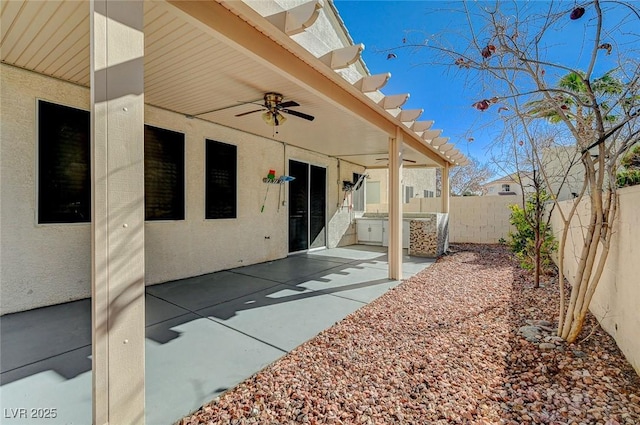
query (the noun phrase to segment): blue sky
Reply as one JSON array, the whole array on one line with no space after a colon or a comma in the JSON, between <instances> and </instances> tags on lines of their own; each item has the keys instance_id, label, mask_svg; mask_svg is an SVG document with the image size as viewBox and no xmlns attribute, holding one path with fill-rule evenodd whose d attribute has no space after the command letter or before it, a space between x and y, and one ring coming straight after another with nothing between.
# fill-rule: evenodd
<instances>
[{"instance_id":1,"label":"blue sky","mask_svg":"<svg viewBox=\"0 0 640 425\"><path fill-rule=\"evenodd\" d=\"M495 110L480 112L470 106L476 101L496 95L477 86L465 83L465 75L455 67L428 65L434 61L427 49L415 50L406 49L394 50L397 58L387 59L389 50L403 45L403 38L409 42L439 35L460 39L460 35L467 33L466 15L460 12L461 2L401 0L397 1L381 0L373 1L335 0L335 4L355 43L364 43L363 59L372 74L391 72L392 76L382 92L388 95L407 92L411 95L403 109L424 108L421 120L435 120L434 128L442 129L444 137L449 137L460 151L483 162L489 162L488 148L499 132ZM570 66L580 67L588 57L589 50L580 48L587 43L585 27L593 16L589 9L580 21L562 20L558 29L550 34L545 46L549 48L549 54ZM522 2L516 4L540 11L548 2ZM610 69L615 65L612 54L611 59L605 58L601 66ZM559 4L570 9L574 3L567 1ZM473 6L492 2L470 2ZM614 22L621 17L609 15ZM634 16L632 24L638 24Z\"/></svg>"},{"instance_id":2,"label":"blue sky","mask_svg":"<svg viewBox=\"0 0 640 425\"><path fill-rule=\"evenodd\" d=\"M402 109L424 108L421 120L435 120L434 128L442 129L444 137L450 137L450 142L454 142L460 151L480 159L485 156L486 143L482 139L479 128L484 125L484 119L470 105L482 94L478 92L470 92L461 79L450 74L455 71L446 68L427 65L428 58L426 52L402 50L395 52L397 57L393 59L387 60L388 49L402 45L403 37L420 37L422 31L427 35L438 34L448 27L459 26L460 14L438 13L434 15L433 10L448 7L445 2L406 1L367 1L337 0L335 4L355 43L364 43L363 59L372 74L387 72L391 72L392 77L382 90L384 94L410 93L410 98ZM475 141L468 143L468 137L473 137Z\"/></svg>"}]
</instances>

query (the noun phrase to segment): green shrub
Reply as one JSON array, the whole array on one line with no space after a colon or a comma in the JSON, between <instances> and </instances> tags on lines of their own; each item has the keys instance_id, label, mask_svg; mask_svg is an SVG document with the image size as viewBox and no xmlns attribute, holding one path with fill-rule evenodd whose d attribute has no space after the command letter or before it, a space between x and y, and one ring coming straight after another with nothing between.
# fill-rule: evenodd
<instances>
[{"instance_id":1,"label":"green shrub","mask_svg":"<svg viewBox=\"0 0 640 425\"><path fill-rule=\"evenodd\" d=\"M640 170L634 169L628 169L620 172L616 175L617 186L621 188L628 186L632 186L640 184Z\"/></svg>"},{"instance_id":2,"label":"green shrub","mask_svg":"<svg viewBox=\"0 0 640 425\"><path fill-rule=\"evenodd\" d=\"M624 169L616 174L616 182L618 187L634 186L640 184L640 145L638 145L626 154L621 160L621 164Z\"/></svg>"},{"instance_id":3,"label":"green shrub","mask_svg":"<svg viewBox=\"0 0 640 425\"><path fill-rule=\"evenodd\" d=\"M640 169L640 144L631 149L621 160L621 165L626 169L636 169L636 170Z\"/></svg>"},{"instance_id":4,"label":"green shrub","mask_svg":"<svg viewBox=\"0 0 640 425\"><path fill-rule=\"evenodd\" d=\"M510 223L515 227L515 231L510 231L508 244L519 260L521 267L527 270L534 270L536 262L535 235L536 207L536 202L544 203L548 198L544 191L538 196L535 194L530 195L526 201L524 209L518 205L514 204L509 206L511 212L510 219ZM540 248L541 270L542 273L548 273L552 272L554 267L551 255L558 247L553 236L551 227L544 221L544 217L541 217L540 228L540 236L542 240L542 244Z\"/></svg>"}]
</instances>

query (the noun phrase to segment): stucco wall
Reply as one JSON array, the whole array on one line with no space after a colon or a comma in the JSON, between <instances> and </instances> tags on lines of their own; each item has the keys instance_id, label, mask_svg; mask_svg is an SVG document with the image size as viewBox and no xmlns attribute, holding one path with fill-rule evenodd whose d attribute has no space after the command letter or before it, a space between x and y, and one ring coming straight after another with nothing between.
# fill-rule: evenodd
<instances>
[{"instance_id":1,"label":"stucco wall","mask_svg":"<svg viewBox=\"0 0 640 425\"><path fill-rule=\"evenodd\" d=\"M614 235L604 272L593 297L590 309L605 330L615 338L619 347L636 371L640 374L640 309L637 304L640 299L640 267L638 261L640 254L638 243L640 236L640 186L619 189L619 212L614 227ZM565 249L565 264L567 277L571 284L576 272L585 229L581 223L586 223L589 213L586 201L579 209L579 213L572 221L568 240ZM552 225L558 239L563 228L559 213L553 212ZM573 201L569 200L561 203L562 209L568 211Z\"/></svg>"},{"instance_id":2,"label":"stucco wall","mask_svg":"<svg viewBox=\"0 0 640 425\"><path fill-rule=\"evenodd\" d=\"M508 205L517 203L518 199L514 196L492 197L475 196L471 197L450 197L449 226L449 243L498 243L501 238L507 239L511 226L509 222L510 211ZM441 198L424 198L412 199L410 203L402 205L405 212L441 212L442 203ZM367 204L367 212L388 212L388 204Z\"/></svg>"},{"instance_id":3,"label":"stucco wall","mask_svg":"<svg viewBox=\"0 0 640 425\"><path fill-rule=\"evenodd\" d=\"M353 172L362 173L364 168L342 161L338 177L338 160L267 139L148 106L145 110L145 123L185 134L186 180L185 221L145 222L145 240L146 284L152 284L285 257L288 253L288 207L278 204L277 186L271 187L264 211L260 212L266 189L262 179L271 168L278 174L284 174L289 158L327 167L327 245L331 247L355 241L352 213L346 208L341 208L342 194L338 182L351 178ZM1 64L2 109L0 175L1 195L0 250L0 314L90 297L90 224L38 225L36 216L37 172L36 101L40 99L88 110L90 106L88 89ZM205 142L207 138L238 146L238 215L236 219L204 220L204 194ZM281 200L288 199L286 190Z\"/></svg>"},{"instance_id":4,"label":"stucco wall","mask_svg":"<svg viewBox=\"0 0 640 425\"><path fill-rule=\"evenodd\" d=\"M0 217L0 314L87 297L90 292L90 224L52 225L38 225L36 215L37 183L36 162L36 98L54 101L66 105L89 110L89 91L85 88L72 85L0 64L1 107L0 144L1 148L0 167Z\"/></svg>"},{"instance_id":5,"label":"stucco wall","mask_svg":"<svg viewBox=\"0 0 640 425\"><path fill-rule=\"evenodd\" d=\"M420 198L424 197L424 190L436 191L436 168L403 168L402 179L402 197L404 200L405 194L405 187L414 187L414 198ZM388 187L389 173L388 169L371 169L367 170L368 177L367 182L380 182L380 190L379 197L380 203L384 204L388 203ZM365 191L367 190L365 186Z\"/></svg>"}]
</instances>

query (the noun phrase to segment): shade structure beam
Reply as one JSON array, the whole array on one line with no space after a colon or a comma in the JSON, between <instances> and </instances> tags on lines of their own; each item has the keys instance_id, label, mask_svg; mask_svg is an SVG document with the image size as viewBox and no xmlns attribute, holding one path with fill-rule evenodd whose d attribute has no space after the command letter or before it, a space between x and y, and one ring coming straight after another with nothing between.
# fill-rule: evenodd
<instances>
[{"instance_id":1,"label":"shade structure beam","mask_svg":"<svg viewBox=\"0 0 640 425\"><path fill-rule=\"evenodd\" d=\"M447 137L437 137L430 140L430 144L435 148L437 148L442 145L446 144L449 140L449 138Z\"/></svg>"},{"instance_id":2,"label":"shade structure beam","mask_svg":"<svg viewBox=\"0 0 640 425\"><path fill-rule=\"evenodd\" d=\"M424 109L407 109L405 110L401 110L397 117L400 121L404 123L409 122L413 122L417 120L421 115L424 111Z\"/></svg>"},{"instance_id":3,"label":"shade structure beam","mask_svg":"<svg viewBox=\"0 0 640 425\"><path fill-rule=\"evenodd\" d=\"M429 141L437 138L441 135L442 131L441 129L431 129L424 131L422 134L422 138L427 141Z\"/></svg>"},{"instance_id":4,"label":"shade structure beam","mask_svg":"<svg viewBox=\"0 0 640 425\"><path fill-rule=\"evenodd\" d=\"M414 132L419 134L421 137L425 131L430 129L434 123L433 119L429 121L416 121L412 123L411 128Z\"/></svg>"},{"instance_id":5,"label":"shade structure beam","mask_svg":"<svg viewBox=\"0 0 640 425\"><path fill-rule=\"evenodd\" d=\"M409 93L400 94L390 95L386 96L377 103L386 110L390 110L394 109L399 108L409 99L410 95Z\"/></svg>"},{"instance_id":6,"label":"shade structure beam","mask_svg":"<svg viewBox=\"0 0 640 425\"><path fill-rule=\"evenodd\" d=\"M384 73L380 74L365 76L361 78L352 85L363 93L370 93L375 92L385 86L391 77L391 73Z\"/></svg>"},{"instance_id":7,"label":"shade structure beam","mask_svg":"<svg viewBox=\"0 0 640 425\"><path fill-rule=\"evenodd\" d=\"M267 16L265 18L283 32L289 36L304 32L309 27L314 24L318 17L323 6L323 3L319 0L314 0L294 7L290 9Z\"/></svg>"},{"instance_id":8,"label":"shade structure beam","mask_svg":"<svg viewBox=\"0 0 640 425\"><path fill-rule=\"evenodd\" d=\"M439 151L446 154L447 152L452 151L455 147L455 145L450 143L446 143L438 147Z\"/></svg>"},{"instance_id":9,"label":"shade structure beam","mask_svg":"<svg viewBox=\"0 0 640 425\"><path fill-rule=\"evenodd\" d=\"M360 59L361 52L364 50L364 44L357 44L333 50L320 57L319 59L333 70L337 70L345 68L351 65Z\"/></svg>"}]
</instances>

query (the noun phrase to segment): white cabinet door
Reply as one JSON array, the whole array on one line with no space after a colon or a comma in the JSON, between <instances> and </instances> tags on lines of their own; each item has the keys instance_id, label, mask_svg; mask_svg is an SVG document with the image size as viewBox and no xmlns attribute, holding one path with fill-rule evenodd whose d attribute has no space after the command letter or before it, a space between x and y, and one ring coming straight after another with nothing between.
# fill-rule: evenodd
<instances>
[{"instance_id":1,"label":"white cabinet door","mask_svg":"<svg viewBox=\"0 0 640 425\"><path fill-rule=\"evenodd\" d=\"M363 243L378 244L382 244L382 236L383 232L382 227L382 220L357 220L357 233L358 241Z\"/></svg>"},{"instance_id":2,"label":"white cabinet door","mask_svg":"<svg viewBox=\"0 0 640 425\"><path fill-rule=\"evenodd\" d=\"M357 223L357 238L359 242L369 242L370 240L369 229L369 221L367 220L358 220Z\"/></svg>"},{"instance_id":3,"label":"white cabinet door","mask_svg":"<svg viewBox=\"0 0 640 425\"><path fill-rule=\"evenodd\" d=\"M375 243L382 244L383 238L383 225L381 220L372 220L370 223L370 242Z\"/></svg>"}]
</instances>

